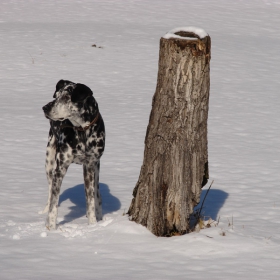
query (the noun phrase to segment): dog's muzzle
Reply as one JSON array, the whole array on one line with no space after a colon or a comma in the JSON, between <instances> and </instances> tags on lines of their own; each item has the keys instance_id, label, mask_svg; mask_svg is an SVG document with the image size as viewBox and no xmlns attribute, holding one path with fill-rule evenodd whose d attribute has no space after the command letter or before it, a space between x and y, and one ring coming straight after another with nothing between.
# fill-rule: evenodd
<instances>
[{"instance_id":1,"label":"dog's muzzle","mask_svg":"<svg viewBox=\"0 0 280 280\"><path fill-rule=\"evenodd\" d=\"M43 110L46 117L48 117L48 115L50 112L53 105L53 102L51 102L42 107Z\"/></svg>"}]
</instances>

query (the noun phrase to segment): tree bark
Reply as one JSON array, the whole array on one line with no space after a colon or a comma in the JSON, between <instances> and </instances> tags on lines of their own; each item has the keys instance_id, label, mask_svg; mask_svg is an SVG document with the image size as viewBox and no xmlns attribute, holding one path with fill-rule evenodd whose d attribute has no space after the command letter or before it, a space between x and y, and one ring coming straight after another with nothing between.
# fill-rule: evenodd
<instances>
[{"instance_id":1,"label":"tree bark","mask_svg":"<svg viewBox=\"0 0 280 280\"><path fill-rule=\"evenodd\" d=\"M183 234L190 231L189 219L193 209L200 201L201 188L207 183L208 173L207 128L208 108L209 104L210 72L209 64L210 60L211 41L209 36L201 34L194 29L186 29L174 30L160 39L159 65L156 91L153 98L152 109L146 134L145 143L144 159L139 178L133 193L133 197L128 213L131 220L146 226L155 236L169 236L176 232Z\"/></svg>"}]
</instances>

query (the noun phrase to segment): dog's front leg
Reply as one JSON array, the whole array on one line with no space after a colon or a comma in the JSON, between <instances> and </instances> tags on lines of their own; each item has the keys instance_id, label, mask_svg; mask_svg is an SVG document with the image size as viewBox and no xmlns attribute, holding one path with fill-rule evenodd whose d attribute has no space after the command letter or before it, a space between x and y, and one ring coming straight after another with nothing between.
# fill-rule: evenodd
<instances>
[{"instance_id":1,"label":"dog's front leg","mask_svg":"<svg viewBox=\"0 0 280 280\"><path fill-rule=\"evenodd\" d=\"M59 196L62 181L66 173L69 166L69 164L67 163L63 163L60 159L60 153L57 153L56 166L55 170L53 171L52 188L51 187L50 205L46 223L46 227L51 230L52 229L56 229L56 224L58 208Z\"/></svg>"},{"instance_id":2,"label":"dog's front leg","mask_svg":"<svg viewBox=\"0 0 280 280\"><path fill-rule=\"evenodd\" d=\"M53 173L54 168L55 170L56 159L55 161L56 147L56 140L52 132L52 130L50 130L49 135L47 147L46 152L46 158L45 167L48 184L48 198L47 203L44 209L45 210L39 211L39 214L47 213L49 210L51 195L52 185Z\"/></svg>"},{"instance_id":3,"label":"dog's front leg","mask_svg":"<svg viewBox=\"0 0 280 280\"><path fill-rule=\"evenodd\" d=\"M84 164L83 168L84 172L85 191L86 197L87 211L88 223L93 224L97 222L95 221L102 220L102 204L101 197L99 189L99 173L100 165L99 161L89 165Z\"/></svg>"}]
</instances>

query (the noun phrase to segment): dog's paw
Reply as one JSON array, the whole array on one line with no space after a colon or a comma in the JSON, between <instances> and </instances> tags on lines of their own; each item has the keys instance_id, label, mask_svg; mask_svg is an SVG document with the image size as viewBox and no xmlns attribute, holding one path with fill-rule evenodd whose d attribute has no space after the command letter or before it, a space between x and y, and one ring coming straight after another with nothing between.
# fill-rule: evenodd
<instances>
[{"instance_id":1,"label":"dog's paw","mask_svg":"<svg viewBox=\"0 0 280 280\"><path fill-rule=\"evenodd\" d=\"M46 222L46 227L49 231L54 230L58 229L57 228L57 225L55 224L56 225L52 224L47 224Z\"/></svg>"},{"instance_id":2,"label":"dog's paw","mask_svg":"<svg viewBox=\"0 0 280 280\"><path fill-rule=\"evenodd\" d=\"M46 220L46 221L45 225L48 230L55 230L57 229L56 220L57 219L52 219L48 216Z\"/></svg>"},{"instance_id":3,"label":"dog's paw","mask_svg":"<svg viewBox=\"0 0 280 280\"><path fill-rule=\"evenodd\" d=\"M91 225L97 223L97 221L96 216L90 214L86 215L88 216L88 224Z\"/></svg>"}]
</instances>

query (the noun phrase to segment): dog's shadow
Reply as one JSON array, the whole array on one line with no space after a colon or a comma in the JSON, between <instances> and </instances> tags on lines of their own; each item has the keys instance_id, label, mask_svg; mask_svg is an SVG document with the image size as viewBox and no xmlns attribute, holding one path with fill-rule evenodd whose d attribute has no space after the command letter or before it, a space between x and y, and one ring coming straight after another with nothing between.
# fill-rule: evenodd
<instances>
[{"instance_id":1,"label":"dog's shadow","mask_svg":"<svg viewBox=\"0 0 280 280\"><path fill-rule=\"evenodd\" d=\"M86 202L85 197L84 184L80 184L70 188L66 189L60 196L59 202L59 206L65 201L69 199L74 205L70 207L69 206L70 212L64 216L64 220L59 223L61 225L72 221L86 215ZM111 194L108 185L103 183L99 183L100 191L102 199L102 209L103 215L109 213L117 211L121 208L121 204L119 199Z\"/></svg>"},{"instance_id":2,"label":"dog's shadow","mask_svg":"<svg viewBox=\"0 0 280 280\"><path fill-rule=\"evenodd\" d=\"M218 215L220 210L224 204L228 196L228 193L218 189L210 189L207 195L207 191L206 189L202 191L201 196L200 203L195 207L194 212L198 212L202 206L201 213L201 215L207 219L211 217L213 220L217 220L219 218ZM205 200L203 206L202 205L204 199L205 197Z\"/></svg>"}]
</instances>

